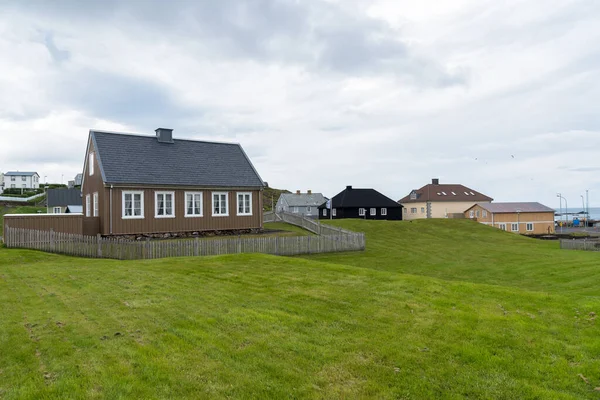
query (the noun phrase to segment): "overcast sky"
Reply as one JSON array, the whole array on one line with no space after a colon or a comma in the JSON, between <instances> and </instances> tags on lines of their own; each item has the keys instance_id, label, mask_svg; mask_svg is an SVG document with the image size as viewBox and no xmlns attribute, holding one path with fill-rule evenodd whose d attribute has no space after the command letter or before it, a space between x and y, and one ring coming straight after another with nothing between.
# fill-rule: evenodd
<instances>
[{"instance_id":1,"label":"overcast sky","mask_svg":"<svg viewBox=\"0 0 600 400\"><path fill-rule=\"evenodd\" d=\"M590 188L591 205L600 205L600 1L596 0L221 0L121 1L39 0L0 2L0 170L35 170L53 182L68 181L81 171L89 128L151 134L158 127L174 128L174 137L241 142L264 180L272 187L318 191L332 197L346 186L372 187L397 200L436 177L443 183L461 183L501 201L539 201L558 208L557 192L562 192L572 206L582 205L580 195Z\"/></svg>"}]
</instances>

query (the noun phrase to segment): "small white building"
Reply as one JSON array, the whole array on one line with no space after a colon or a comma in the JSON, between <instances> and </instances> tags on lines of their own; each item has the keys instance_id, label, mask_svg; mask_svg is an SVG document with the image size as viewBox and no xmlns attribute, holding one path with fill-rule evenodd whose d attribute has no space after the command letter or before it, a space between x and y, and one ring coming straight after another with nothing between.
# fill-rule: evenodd
<instances>
[{"instance_id":1,"label":"small white building","mask_svg":"<svg viewBox=\"0 0 600 400\"><path fill-rule=\"evenodd\" d=\"M39 189L40 175L36 172L30 172L10 171L5 173L2 178L3 188L4 190L9 189Z\"/></svg>"},{"instance_id":2,"label":"small white building","mask_svg":"<svg viewBox=\"0 0 600 400\"><path fill-rule=\"evenodd\" d=\"M276 206L276 210L279 212L286 212L298 214L310 218L318 218L318 207L329 200L320 193L314 193L310 190L306 193L301 193L299 189L295 194L291 193L287 193L281 194Z\"/></svg>"}]
</instances>

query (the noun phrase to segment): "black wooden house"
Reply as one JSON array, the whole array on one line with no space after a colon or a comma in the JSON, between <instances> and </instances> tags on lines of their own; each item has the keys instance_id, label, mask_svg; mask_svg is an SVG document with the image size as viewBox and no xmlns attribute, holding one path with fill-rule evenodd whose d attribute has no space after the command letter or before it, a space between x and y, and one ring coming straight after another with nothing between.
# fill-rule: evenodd
<instances>
[{"instance_id":1,"label":"black wooden house","mask_svg":"<svg viewBox=\"0 0 600 400\"><path fill-rule=\"evenodd\" d=\"M329 219L356 218L382 220L402 220L402 205L373 189L357 189L347 185L346 189L335 196L331 200L331 211L328 207L328 203L322 204L319 208L319 219Z\"/></svg>"}]
</instances>

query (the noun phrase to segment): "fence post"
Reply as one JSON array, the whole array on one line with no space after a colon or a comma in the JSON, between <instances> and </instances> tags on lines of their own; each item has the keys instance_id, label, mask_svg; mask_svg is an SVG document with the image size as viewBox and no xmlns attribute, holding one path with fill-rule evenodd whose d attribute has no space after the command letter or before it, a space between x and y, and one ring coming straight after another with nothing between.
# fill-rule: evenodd
<instances>
[{"instance_id":1,"label":"fence post","mask_svg":"<svg viewBox=\"0 0 600 400\"><path fill-rule=\"evenodd\" d=\"M199 239L197 236L194 240L194 256L199 256Z\"/></svg>"},{"instance_id":2,"label":"fence post","mask_svg":"<svg viewBox=\"0 0 600 400\"><path fill-rule=\"evenodd\" d=\"M97 239L97 256L98 258L102 258L102 238L99 232L96 237Z\"/></svg>"},{"instance_id":3,"label":"fence post","mask_svg":"<svg viewBox=\"0 0 600 400\"><path fill-rule=\"evenodd\" d=\"M275 238L275 254L278 255L279 255L279 249L278 251L279 243L279 238L277 235Z\"/></svg>"},{"instance_id":4,"label":"fence post","mask_svg":"<svg viewBox=\"0 0 600 400\"><path fill-rule=\"evenodd\" d=\"M308 239L308 254L311 254L311 237L309 234Z\"/></svg>"},{"instance_id":5,"label":"fence post","mask_svg":"<svg viewBox=\"0 0 600 400\"><path fill-rule=\"evenodd\" d=\"M54 229L50 229L50 245L51 251L55 252L55 234Z\"/></svg>"},{"instance_id":6,"label":"fence post","mask_svg":"<svg viewBox=\"0 0 600 400\"><path fill-rule=\"evenodd\" d=\"M238 254L241 254L242 252L242 242L241 235L238 235Z\"/></svg>"}]
</instances>

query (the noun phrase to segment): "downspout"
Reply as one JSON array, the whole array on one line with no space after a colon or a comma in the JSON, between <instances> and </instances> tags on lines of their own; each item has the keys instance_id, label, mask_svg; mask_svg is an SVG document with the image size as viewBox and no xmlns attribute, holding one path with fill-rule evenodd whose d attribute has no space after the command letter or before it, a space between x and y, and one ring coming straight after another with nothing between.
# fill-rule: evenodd
<instances>
[{"instance_id":1,"label":"downspout","mask_svg":"<svg viewBox=\"0 0 600 400\"><path fill-rule=\"evenodd\" d=\"M111 183L110 190L110 214L110 218L109 222L110 228L109 228L111 236L113 233L113 186Z\"/></svg>"}]
</instances>

